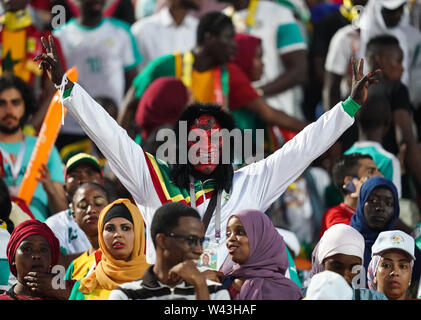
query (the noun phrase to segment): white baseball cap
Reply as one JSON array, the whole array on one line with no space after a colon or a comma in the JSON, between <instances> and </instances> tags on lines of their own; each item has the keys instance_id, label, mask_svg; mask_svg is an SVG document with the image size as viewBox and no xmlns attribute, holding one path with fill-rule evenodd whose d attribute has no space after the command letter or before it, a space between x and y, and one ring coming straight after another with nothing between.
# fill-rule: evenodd
<instances>
[{"instance_id":1,"label":"white baseball cap","mask_svg":"<svg viewBox=\"0 0 421 320\"><path fill-rule=\"evenodd\" d=\"M372 256L380 253L386 250L393 249L398 249L402 250L406 252L415 260L414 251L415 253L415 242L413 237L402 231L398 230L393 230L389 231L385 231L380 233L372 247Z\"/></svg>"},{"instance_id":2,"label":"white baseball cap","mask_svg":"<svg viewBox=\"0 0 421 320\"><path fill-rule=\"evenodd\" d=\"M340 274L330 271L326 270L316 274L312 277L306 292L305 300L352 300L353 296L353 290L346 281Z\"/></svg>"},{"instance_id":3,"label":"white baseball cap","mask_svg":"<svg viewBox=\"0 0 421 320\"><path fill-rule=\"evenodd\" d=\"M383 7L390 10L394 10L398 8L404 4L408 2L408 0L381 0L381 3L382 7ZM379 0L374 0L377 1Z\"/></svg>"}]
</instances>

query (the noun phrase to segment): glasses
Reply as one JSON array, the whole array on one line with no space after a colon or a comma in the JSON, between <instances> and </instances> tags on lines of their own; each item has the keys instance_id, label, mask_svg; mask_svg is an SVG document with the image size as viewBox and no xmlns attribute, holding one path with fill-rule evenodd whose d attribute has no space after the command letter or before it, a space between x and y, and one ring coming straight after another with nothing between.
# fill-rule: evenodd
<instances>
[{"instance_id":1,"label":"glasses","mask_svg":"<svg viewBox=\"0 0 421 320\"><path fill-rule=\"evenodd\" d=\"M207 237L200 238L196 236L190 235L183 235L171 233L168 234L166 234L166 236L174 238L178 238L184 240L189 246L189 247L193 249L194 248L198 245L200 244L204 250L208 246L209 242L209 238Z\"/></svg>"}]
</instances>

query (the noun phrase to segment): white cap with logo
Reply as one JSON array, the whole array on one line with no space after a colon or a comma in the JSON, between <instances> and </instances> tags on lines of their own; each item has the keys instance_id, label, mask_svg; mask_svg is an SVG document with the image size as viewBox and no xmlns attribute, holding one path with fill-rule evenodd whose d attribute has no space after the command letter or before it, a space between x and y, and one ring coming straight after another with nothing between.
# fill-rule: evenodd
<instances>
[{"instance_id":1,"label":"white cap with logo","mask_svg":"<svg viewBox=\"0 0 421 320\"><path fill-rule=\"evenodd\" d=\"M398 230L392 230L390 231L385 231L380 233L372 247L372 256L374 255L390 249L398 249L402 250L406 252L415 260L414 251L415 253L415 242L413 237L402 231Z\"/></svg>"}]
</instances>

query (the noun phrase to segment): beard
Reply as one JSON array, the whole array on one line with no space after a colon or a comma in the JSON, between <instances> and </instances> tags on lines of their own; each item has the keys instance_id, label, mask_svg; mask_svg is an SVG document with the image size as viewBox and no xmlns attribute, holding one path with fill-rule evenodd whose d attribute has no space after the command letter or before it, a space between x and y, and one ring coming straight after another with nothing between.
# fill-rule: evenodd
<instances>
[{"instance_id":1,"label":"beard","mask_svg":"<svg viewBox=\"0 0 421 320\"><path fill-rule=\"evenodd\" d=\"M8 126L5 126L0 124L0 132L4 134L10 135L14 134L23 127L24 123L24 120L21 118L18 125L12 127Z\"/></svg>"}]
</instances>

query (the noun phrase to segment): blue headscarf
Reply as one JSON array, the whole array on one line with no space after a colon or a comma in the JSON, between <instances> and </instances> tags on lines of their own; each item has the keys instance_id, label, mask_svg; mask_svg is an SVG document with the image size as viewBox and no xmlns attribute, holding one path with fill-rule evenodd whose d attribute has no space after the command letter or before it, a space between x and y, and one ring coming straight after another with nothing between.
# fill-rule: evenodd
<instances>
[{"instance_id":1,"label":"blue headscarf","mask_svg":"<svg viewBox=\"0 0 421 320\"><path fill-rule=\"evenodd\" d=\"M359 195L357 209L351 220L350 225L360 232L363 236L365 240L364 265L366 271L368 269L368 265L371 259L371 248L378 236L380 232L385 231L393 230L395 224L399 217L399 199L396 187L395 186L392 181L382 177L371 177L362 186ZM370 228L368 225L364 215L364 206L373 190L378 187L385 187L392 191L394 199L394 216L385 228L384 230L377 231Z\"/></svg>"}]
</instances>

